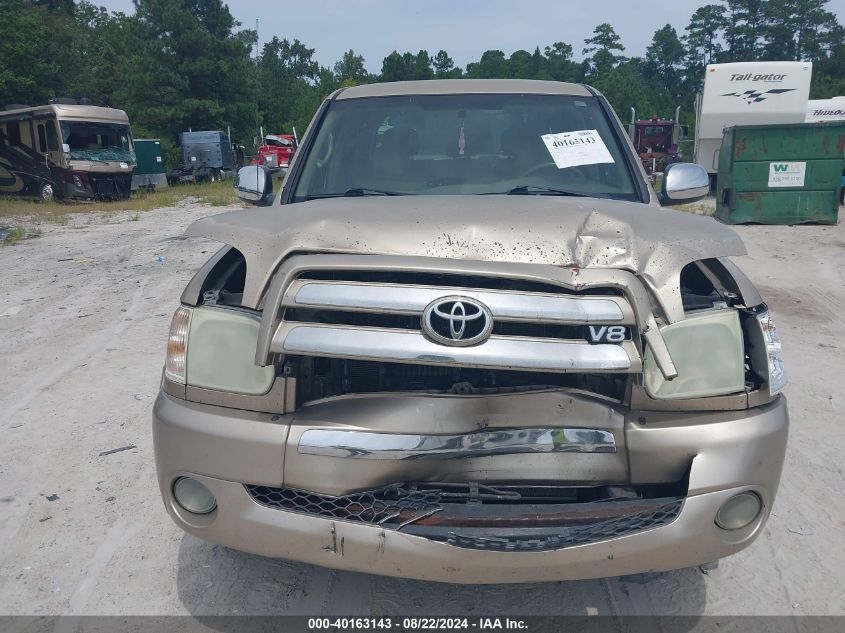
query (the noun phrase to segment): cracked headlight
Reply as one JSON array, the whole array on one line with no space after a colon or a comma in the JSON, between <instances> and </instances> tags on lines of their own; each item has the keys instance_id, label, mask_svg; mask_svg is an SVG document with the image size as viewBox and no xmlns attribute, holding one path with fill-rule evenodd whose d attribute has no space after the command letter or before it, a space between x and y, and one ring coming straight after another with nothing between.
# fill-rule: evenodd
<instances>
[{"instance_id":1,"label":"cracked headlight","mask_svg":"<svg viewBox=\"0 0 845 633\"><path fill-rule=\"evenodd\" d=\"M771 317L770 313L767 311L756 315L761 328L765 345L768 368L768 384L770 396L781 392L788 382L788 377L782 355L782 347L780 337Z\"/></svg>"},{"instance_id":2,"label":"cracked headlight","mask_svg":"<svg viewBox=\"0 0 845 633\"><path fill-rule=\"evenodd\" d=\"M644 373L644 386L651 397L657 399L685 399L717 396L744 392L745 384L744 354L742 332L738 314L734 309L705 310L682 320L659 328L679 375L673 381L667 381L657 366L650 348L646 349L643 367Z\"/></svg>"}]
</instances>

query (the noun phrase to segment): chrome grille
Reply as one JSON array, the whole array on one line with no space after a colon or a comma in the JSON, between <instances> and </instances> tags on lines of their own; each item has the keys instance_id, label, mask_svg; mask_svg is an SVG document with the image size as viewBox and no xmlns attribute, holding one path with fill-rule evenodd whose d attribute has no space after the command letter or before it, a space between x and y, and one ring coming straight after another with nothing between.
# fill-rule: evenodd
<instances>
[{"instance_id":1,"label":"chrome grille","mask_svg":"<svg viewBox=\"0 0 845 633\"><path fill-rule=\"evenodd\" d=\"M633 335L637 322L632 306L616 288L608 288L605 294L594 288L584 294L550 284L513 283L514 290L503 289L508 280L494 279L495 283L482 284L476 279L444 275L412 276L423 283L402 283L410 278L400 272L391 278L385 271L369 278L363 273L333 279L329 271L322 271L318 278L310 278L306 270L286 285L279 302L279 321L272 334L268 351L282 355L307 356L442 366L561 373L638 373L642 366L639 342ZM481 343L462 346L435 341L424 334L421 323L426 306L446 297L460 297L479 302L488 308L493 320L492 334ZM592 344L586 337L586 328L591 325L624 327L625 339L617 343ZM464 286L460 283L474 284L481 287Z\"/></svg>"}]
</instances>

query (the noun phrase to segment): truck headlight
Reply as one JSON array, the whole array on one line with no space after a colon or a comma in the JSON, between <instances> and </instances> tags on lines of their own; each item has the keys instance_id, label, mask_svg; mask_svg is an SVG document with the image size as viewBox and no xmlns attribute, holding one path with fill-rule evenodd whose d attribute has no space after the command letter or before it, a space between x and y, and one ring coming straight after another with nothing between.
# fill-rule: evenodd
<instances>
[{"instance_id":1,"label":"truck headlight","mask_svg":"<svg viewBox=\"0 0 845 633\"><path fill-rule=\"evenodd\" d=\"M758 314L757 316L762 332L765 345L768 367L768 383L770 396L781 392L788 382L788 377L782 355L782 347L780 337L771 317L770 313L768 311Z\"/></svg>"},{"instance_id":2,"label":"truck headlight","mask_svg":"<svg viewBox=\"0 0 845 633\"><path fill-rule=\"evenodd\" d=\"M672 381L665 380L654 359L650 348L646 349L643 367L644 373L644 386L650 397L657 399L682 399L708 397L744 392L745 385L744 351L741 325L736 310L723 309L706 311L688 316L684 320L659 328L679 375Z\"/></svg>"},{"instance_id":3,"label":"truck headlight","mask_svg":"<svg viewBox=\"0 0 845 633\"><path fill-rule=\"evenodd\" d=\"M271 389L275 380L275 370L274 366L260 367L255 364L254 359L260 321L255 315L239 309L221 307L199 306L192 311L187 348L187 385L211 390L250 395L264 395Z\"/></svg>"},{"instance_id":4,"label":"truck headlight","mask_svg":"<svg viewBox=\"0 0 845 633\"><path fill-rule=\"evenodd\" d=\"M76 174L75 173L72 177L73 182L74 186L81 189L85 187L82 180L80 176Z\"/></svg>"},{"instance_id":5,"label":"truck headlight","mask_svg":"<svg viewBox=\"0 0 845 633\"><path fill-rule=\"evenodd\" d=\"M249 395L264 395L271 389L275 380L275 370L274 366L260 367L253 364L260 320L255 316L238 309L202 306L191 308L182 306L174 313L168 338L165 372L166 378L177 383L210 390Z\"/></svg>"},{"instance_id":6,"label":"truck headlight","mask_svg":"<svg viewBox=\"0 0 845 633\"><path fill-rule=\"evenodd\" d=\"M182 384L186 384L187 362L187 343L191 318L191 310L180 306L173 315L168 338L165 368L165 375L169 380Z\"/></svg>"}]
</instances>

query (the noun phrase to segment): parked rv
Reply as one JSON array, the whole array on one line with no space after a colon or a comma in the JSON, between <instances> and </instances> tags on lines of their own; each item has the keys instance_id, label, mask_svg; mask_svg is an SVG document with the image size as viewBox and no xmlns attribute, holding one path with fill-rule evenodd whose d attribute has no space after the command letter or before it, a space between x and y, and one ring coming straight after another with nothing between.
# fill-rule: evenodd
<instances>
[{"instance_id":1,"label":"parked rv","mask_svg":"<svg viewBox=\"0 0 845 633\"><path fill-rule=\"evenodd\" d=\"M128 116L122 110L78 104L70 99L59 103L35 107L13 105L0 112L0 193L36 198L46 201L54 199L116 199L129 197L135 157Z\"/></svg>"},{"instance_id":2,"label":"parked rv","mask_svg":"<svg viewBox=\"0 0 845 633\"><path fill-rule=\"evenodd\" d=\"M231 175L234 167L234 155L230 136L224 131L189 131L179 134L179 140L182 151L182 165L168 174L168 180L171 184L177 182L215 182Z\"/></svg>"},{"instance_id":3,"label":"parked rv","mask_svg":"<svg viewBox=\"0 0 845 633\"><path fill-rule=\"evenodd\" d=\"M817 100L808 100L805 118L805 122L812 123L830 121L840 121L845 120L845 96L840 96L829 99Z\"/></svg>"},{"instance_id":4,"label":"parked rv","mask_svg":"<svg viewBox=\"0 0 845 633\"><path fill-rule=\"evenodd\" d=\"M805 122L811 123L841 121L845 120L845 96L839 96L829 99L808 101L805 119ZM845 168L843 168L839 198L840 204L845 204Z\"/></svg>"},{"instance_id":5,"label":"parked rv","mask_svg":"<svg viewBox=\"0 0 845 633\"><path fill-rule=\"evenodd\" d=\"M703 91L697 96L696 111L696 138L694 154L694 162L705 168L714 178L718 168L719 152L724 128L740 125L757 125L781 123L801 123L805 120L812 70L811 62L738 62L722 64L711 64L706 67Z\"/></svg>"},{"instance_id":6,"label":"parked rv","mask_svg":"<svg viewBox=\"0 0 845 633\"><path fill-rule=\"evenodd\" d=\"M166 171L160 139L135 139L134 143L137 161L132 180L132 191L140 188L152 190L158 187L168 187Z\"/></svg>"}]
</instances>

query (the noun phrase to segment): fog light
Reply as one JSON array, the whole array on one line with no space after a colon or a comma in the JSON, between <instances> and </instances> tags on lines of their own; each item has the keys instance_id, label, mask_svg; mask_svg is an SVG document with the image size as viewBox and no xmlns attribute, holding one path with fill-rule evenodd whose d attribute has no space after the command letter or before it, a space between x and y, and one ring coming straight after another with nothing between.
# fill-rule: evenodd
<instances>
[{"instance_id":1,"label":"fog light","mask_svg":"<svg viewBox=\"0 0 845 633\"><path fill-rule=\"evenodd\" d=\"M197 480L187 477L181 477L174 482L173 489L173 493L176 500L180 506L189 512L196 514L207 514L213 511L216 507L216 500L214 496L208 488Z\"/></svg>"},{"instance_id":2,"label":"fog light","mask_svg":"<svg viewBox=\"0 0 845 633\"><path fill-rule=\"evenodd\" d=\"M760 498L756 493L750 492L743 492L732 497L722 505L716 516L715 521L720 528L727 530L734 530L744 528L753 522L759 515L762 508L762 502Z\"/></svg>"},{"instance_id":3,"label":"fog light","mask_svg":"<svg viewBox=\"0 0 845 633\"><path fill-rule=\"evenodd\" d=\"M73 183L76 187L81 189L84 188L83 182L80 176L75 174L72 177Z\"/></svg>"}]
</instances>

